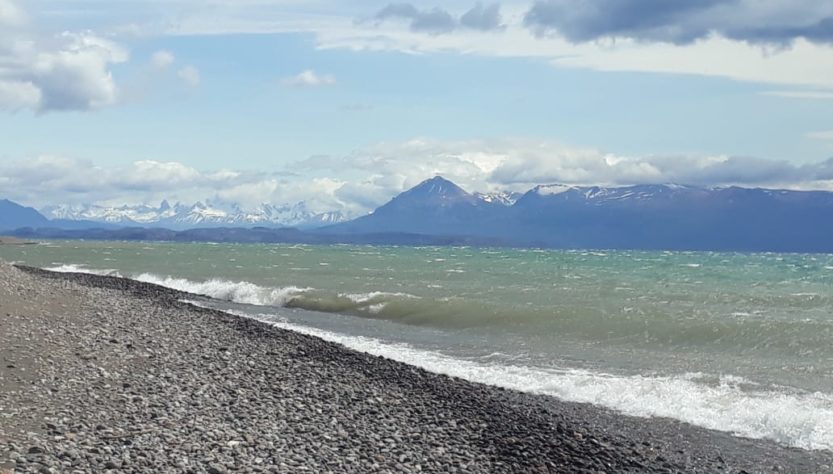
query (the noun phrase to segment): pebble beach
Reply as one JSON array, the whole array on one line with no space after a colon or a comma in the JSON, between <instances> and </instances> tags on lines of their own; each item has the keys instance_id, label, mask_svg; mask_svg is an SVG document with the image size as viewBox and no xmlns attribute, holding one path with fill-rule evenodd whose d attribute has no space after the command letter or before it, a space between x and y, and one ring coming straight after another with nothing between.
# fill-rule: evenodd
<instances>
[{"instance_id":1,"label":"pebble beach","mask_svg":"<svg viewBox=\"0 0 833 474\"><path fill-rule=\"evenodd\" d=\"M498 388L433 373L260 322L188 304L203 297L126 279L85 274L59 274L0 262L0 472L211 472L530 472L534 473L699 472L793 472L798 473L833 472L833 452L789 448L770 441L740 438L667 419L629 417L602 408Z\"/></svg>"}]
</instances>

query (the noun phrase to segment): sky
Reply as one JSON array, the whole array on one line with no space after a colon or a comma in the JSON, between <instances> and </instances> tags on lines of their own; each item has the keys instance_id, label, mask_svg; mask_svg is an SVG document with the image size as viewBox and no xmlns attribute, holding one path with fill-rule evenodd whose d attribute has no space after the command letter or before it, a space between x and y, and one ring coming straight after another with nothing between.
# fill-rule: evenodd
<instances>
[{"instance_id":1,"label":"sky","mask_svg":"<svg viewBox=\"0 0 833 474\"><path fill-rule=\"evenodd\" d=\"M471 191L524 190L543 183L616 185L670 183L710 186L733 185L833 190L833 1L821 0L537 0L415 2L301 0L0 0L0 196L38 207L57 204L126 204L205 200L243 205L307 203L313 210L363 214L420 181L441 174Z\"/></svg>"}]
</instances>

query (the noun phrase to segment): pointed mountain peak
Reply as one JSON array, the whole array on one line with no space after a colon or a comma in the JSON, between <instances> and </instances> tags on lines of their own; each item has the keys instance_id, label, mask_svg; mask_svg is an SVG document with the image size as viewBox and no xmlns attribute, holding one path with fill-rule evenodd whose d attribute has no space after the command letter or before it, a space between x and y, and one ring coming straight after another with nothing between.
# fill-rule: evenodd
<instances>
[{"instance_id":1,"label":"pointed mountain peak","mask_svg":"<svg viewBox=\"0 0 833 474\"><path fill-rule=\"evenodd\" d=\"M166 200L164 200L160 203L159 210L164 212L165 211L169 210L171 207L168 201Z\"/></svg>"},{"instance_id":2,"label":"pointed mountain peak","mask_svg":"<svg viewBox=\"0 0 833 474\"><path fill-rule=\"evenodd\" d=\"M422 194L442 196L468 196L468 193L451 181L437 175L435 177L425 180L407 192L410 194Z\"/></svg>"}]
</instances>

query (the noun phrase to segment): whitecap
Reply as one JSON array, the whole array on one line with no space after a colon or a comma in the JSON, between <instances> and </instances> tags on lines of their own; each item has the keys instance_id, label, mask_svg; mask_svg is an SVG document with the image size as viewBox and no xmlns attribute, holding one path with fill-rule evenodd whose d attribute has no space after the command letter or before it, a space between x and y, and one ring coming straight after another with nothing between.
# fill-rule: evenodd
<instances>
[{"instance_id":1,"label":"whitecap","mask_svg":"<svg viewBox=\"0 0 833 474\"><path fill-rule=\"evenodd\" d=\"M553 396L564 400L601 405L632 416L673 418L693 424L746 437L771 439L783 444L804 449L833 449L833 396L819 392L809 393L785 389L755 390L755 384L747 379L730 375L712 377L717 383L701 383L707 376L697 373L674 376L620 375L574 369L552 369L491 363L450 357L439 352L419 349L407 344L385 342L378 339L361 336L351 336L291 323L284 319L275 321L274 316L265 314L254 315L238 311L229 311L235 315L257 319L281 328L315 336L360 351L421 367L427 370L473 381L532 393Z\"/></svg>"}]
</instances>

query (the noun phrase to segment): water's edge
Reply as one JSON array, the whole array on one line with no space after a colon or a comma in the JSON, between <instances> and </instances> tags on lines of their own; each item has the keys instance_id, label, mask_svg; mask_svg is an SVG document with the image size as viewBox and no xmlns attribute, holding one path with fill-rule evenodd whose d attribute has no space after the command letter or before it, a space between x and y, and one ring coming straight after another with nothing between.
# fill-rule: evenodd
<instances>
[{"instance_id":1,"label":"water's edge","mask_svg":"<svg viewBox=\"0 0 833 474\"><path fill-rule=\"evenodd\" d=\"M232 315L258 320L280 328L314 336L361 352L384 357L426 369L431 372L449 375L480 383L516 390L527 393L551 396L564 401L586 403L611 409L622 414L646 418L655 417L674 419L709 429L722 431L749 438L773 440L781 444L806 449L833 450L833 397L819 392L807 393L760 391L742 378L729 375L713 381L697 373L668 377L638 375L627 376L569 368L553 369L503 364L499 362L456 358L442 352L357 334L350 335L307 324L302 320L294 319L288 314L264 305L252 306L251 292L229 292L227 288L214 282L194 282L142 274L135 280L181 292L183 299L211 309L220 309ZM63 265L55 270L75 272L81 268ZM189 299L188 294L220 299ZM108 273L87 269L86 274ZM229 302L244 303L238 306L229 306ZM246 284L236 283L236 288Z\"/></svg>"}]
</instances>

